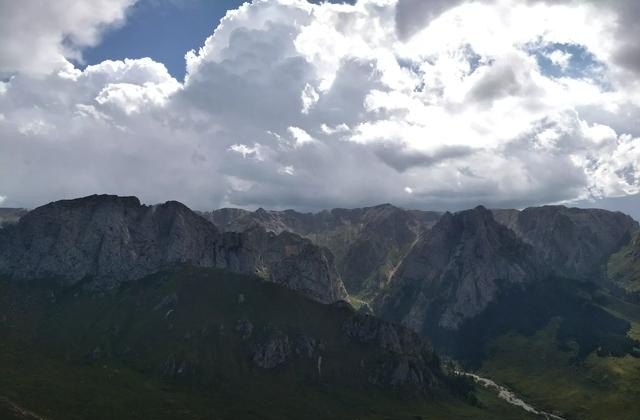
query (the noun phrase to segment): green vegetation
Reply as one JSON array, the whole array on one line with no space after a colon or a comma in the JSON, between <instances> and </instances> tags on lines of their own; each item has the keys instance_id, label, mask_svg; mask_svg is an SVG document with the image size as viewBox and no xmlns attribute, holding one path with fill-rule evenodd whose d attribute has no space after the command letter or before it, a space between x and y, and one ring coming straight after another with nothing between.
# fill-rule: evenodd
<instances>
[{"instance_id":1,"label":"green vegetation","mask_svg":"<svg viewBox=\"0 0 640 420\"><path fill-rule=\"evenodd\" d=\"M576 349L575 360L583 359L593 352L603 355L623 356L629 354L640 355L637 349L638 343L627 335L632 325L625 317L618 316L602 305L609 300L601 288L592 283L584 282L564 278L552 277L537 282L526 288L512 287L503 289L498 299L488 306L482 314L471 319L456 331L434 329L433 340L440 352L452 355L471 369L477 369L488 356L488 345L501 336L514 333L529 337L547 326L553 319L557 319L556 340L561 350Z\"/></svg>"},{"instance_id":2,"label":"green vegetation","mask_svg":"<svg viewBox=\"0 0 640 420\"><path fill-rule=\"evenodd\" d=\"M350 308L321 305L275 285L220 271L187 269L162 273L128 285L113 293L86 292L81 288L57 290L43 284L18 284L0 281L0 418L35 419L28 412L49 420L84 419L320 419L527 419L520 409L507 405L485 390L477 390L478 407L470 404L446 389L435 387L427 396L411 398L363 385L362 364L371 365L387 356L379 348L351 343L341 329L353 312ZM275 328L292 336L302 332L322 341L324 358L320 375L315 360L297 359L287 365L266 371L251 364L251 346ZM254 325L251 339L243 339L237 330L238 320L248 320ZM437 359L433 358L434 381L447 381L437 369Z\"/></svg>"},{"instance_id":3,"label":"green vegetation","mask_svg":"<svg viewBox=\"0 0 640 420\"><path fill-rule=\"evenodd\" d=\"M627 292L636 293L640 292L640 234L638 234L634 240L628 245L623 248L609 259L607 266L607 273L610 280Z\"/></svg>"},{"instance_id":4,"label":"green vegetation","mask_svg":"<svg viewBox=\"0 0 640 420\"><path fill-rule=\"evenodd\" d=\"M238 388L220 387L195 388L171 385L118 365L84 366L71 364L32 355L24 348L8 353L3 347L0 366L0 395L14 403L49 420L94 419L98 420L147 419L332 419L411 420L419 418L458 419L526 419L518 409L508 407L488 391L478 390L478 397L484 408L480 409L454 401L402 401L391 399L379 393L370 394L336 393L327 390L321 391L305 386L290 387L266 386L247 383ZM10 411L0 402L0 418L9 418Z\"/></svg>"},{"instance_id":5,"label":"green vegetation","mask_svg":"<svg viewBox=\"0 0 640 420\"><path fill-rule=\"evenodd\" d=\"M634 420L640 417L640 307L631 295L603 289L594 283L565 279L551 279L521 292L511 292L503 305L493 305L462 334L467 339L479 344L481 358L479 364L479 373L507 386L528 402L540 409L558 414L567 419L584 420L600 420L605 419ZM624 279L639 268L638 262L632 262L633 251L628 247L612 257L608 264L610 277L613 272L617 283L629 290L634 281ZM471 358L472 362L478 363L478 358Z\"/></svg>"},{"instance_id":6,"label":"green vegetation","mask_svg":"<svg viewBox=\"0 0 640 420\"><path fill-rule=\"evenodd\" d=\"M561 413L566 419L595 420L607 419L630 420L640 418L640 358L629 355L615 357L597 350L583 355L577 342L560 340L562 318L555 318L544 328L531 335L513 333L500 336L489 345L487 360L482 364L481 373L511 388L528 401L540 408ZM620 300L610 295L601 295L600 299L607 310L629 321L632 327L629 331L630 338L638 339L640 320L640 307Z\"/></svg>"}]
</instances>

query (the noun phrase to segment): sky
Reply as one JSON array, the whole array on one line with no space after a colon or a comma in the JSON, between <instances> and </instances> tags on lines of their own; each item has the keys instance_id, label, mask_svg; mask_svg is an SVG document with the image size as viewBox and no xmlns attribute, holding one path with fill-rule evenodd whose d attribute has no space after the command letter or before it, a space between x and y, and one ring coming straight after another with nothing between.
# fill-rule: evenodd
<instances>
[{"instance_id":1,"label":"sky","mask_svg":"<svg viewBox=\"0 0 640 420\"><path fill-rule=\"evenodd\" d=\"M555 203L621 210L640 218L640 26L640 2L629 0L369 0L327 2L300 0L181 0L20 0L0 0L0 206L31 208L55 200L99 193L133 195L150 204L174 199L201 210L223 207L319 209L373 205L386 202L409 208L458 210L479 205L516 208Z\"/></svg>"}]
</instances>

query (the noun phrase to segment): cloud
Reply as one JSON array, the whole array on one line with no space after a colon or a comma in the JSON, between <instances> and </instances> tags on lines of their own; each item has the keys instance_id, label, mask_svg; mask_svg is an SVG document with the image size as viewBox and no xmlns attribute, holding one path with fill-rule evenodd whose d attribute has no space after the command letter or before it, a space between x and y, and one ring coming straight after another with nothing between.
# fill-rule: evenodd
<instances>
[{"instance_id":1,"label":"cloud","mask_svg":"<svg viewBox=\"0 0 640 420\"><path fill-rule=\"evenodd\" d=\"M464 158L474 153L474 149L464 146L453 146L443 147L429 154L405 148L397 144L391 144L389 145L383 145L375 151L376 155L386 164L400 172L404 172L415 167L429 167L450 160Z\"/></svg>"},{"instance_id":2,"label":"cloud","mask_svg":"<svg viewBox=\"0 0 640 420\"><path fill-rule=\"evenodd\" d=\"M314 142L314 139L304 130L300 128L296 127L289 127L288 130L292 137L293 137L295 146L297 147Z\"/></svg>"},{"instance_id":3,"label":"cloud","mask_svg":"<svg viewBox=\"0 0 640 420\"><path fill-rule=\"evenodd\" d=\"M398 34L402 39L406 39L425 27L432 21L448 10L461 4L466 0L399 0L396 7L395 14L395 23Z\"/></svg>"},{"instance_id":4,"label":"cloud","mask_svg":"<svg viewBox=\"0 0 640 420\"><path fill-rule=\"evenodd\" d=\"M229 13L199 50L186 53L187 75L183 84L172 78L162 64L149 59L108 61L80 70L63 60L69 52L54 45L53 51L63 64L54 71L39 73L11 63L15 75L0 84L0 187L8 205L29 207L56 199L100 192L138 195L148 203L178 199L199 210L228 205L311 209L355 206L391 202L410 207L459 209L480 204L511 207L640 193L640 135L636 122L640 112L640 100L629 67L618 62L615 52L627 42L618 27L626 18L612 19L627 9L611 0L606 12L598 13L590 2L498 1L453 2L392 0L361 0L355 4L311 3L301 0L273 0L248 3ZM589 53L591 69L573 73L573 67L588 61L567 55L580 50ZM549 71L550 62L562 67L571 61L571 68L564 72ZM119 21L115 18L103 18L96 28ZM67 33L75 24L63 24L60 32ZM88 36L75 49L96 40ZM7 42L19 42L20 31Z\"/></svg>"},{"instance_id":5,"label":"cloud","mask_svg":"<svg viewBox=\"0 0 640 420\"><path fill-rule=\"evenodd\" d=\"M71 0L44 1L40 0L0 1L0 75L9 75L16 72L36 74L46 74L66 67L68 58L81 59L81 48L94 45L100 40L100 35L106 28L120 24L124 21L126 10L137 0L92 0L91 3Z\"/></svg>"},{"instance_id":6,"label":"cloud","mask_svg":"<svg viewBox=\"0 0 640 420\"><path fill-rule=\"evenodd\" d=\"M555 65L559 67L563 70L565 70L569 67L572 56L571 53L556 49L550 53L546 54L546 57Z\"/></svg>"}]
</instances>

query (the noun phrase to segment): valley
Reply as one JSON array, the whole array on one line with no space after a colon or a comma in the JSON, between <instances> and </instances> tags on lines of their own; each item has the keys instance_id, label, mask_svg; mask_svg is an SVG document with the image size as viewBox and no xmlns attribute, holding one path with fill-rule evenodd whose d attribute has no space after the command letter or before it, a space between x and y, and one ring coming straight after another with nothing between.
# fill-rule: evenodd
<instances>
[{"instance_id":1,"label":"valley","mask_svg":"<svg viewBox=\"0 0 640 420\"><path fill-rule=\"evenodd\" d=\"M144 207L136 198L95 196L53 203L24 214L0 228L0 310L1 356L0 409L18 418L59 418L62 412L78 413L77 418L301 418L317 419L524 418L601 419L614 412L617 419L636 419L640 374L640 308L635 294L638 223L624 214L556 206L513 211L476 208L456 213L410 211L389 205L350 210L338 209L316 213L231 210L197 213L176 202ZM459 368L481 382L455 375ZM70 405L63 395L74 395L78 405Z\"/></svg>"}]
</instances>

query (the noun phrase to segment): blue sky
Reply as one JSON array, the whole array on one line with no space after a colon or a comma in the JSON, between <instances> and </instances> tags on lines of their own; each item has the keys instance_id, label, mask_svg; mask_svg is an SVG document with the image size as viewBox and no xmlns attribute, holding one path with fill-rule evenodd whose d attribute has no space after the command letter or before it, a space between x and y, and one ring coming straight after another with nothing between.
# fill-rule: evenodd
<instances>
[{"instance_id":1,"label":"blue sky","mask_svg":"<svg viewBox=\"0 0 640 420\"><path fill-rule=\"evenodd\" d=\"M96 64L108 59L116 59L150 57L156 61L164 63L171 74L181 80L185 73L185 63L184 56L187 51L199 48L213 31L229 9L235 9L244 2L240 0L141 0L129 10L125 24L111 30L105 34L100 44L84 51L83 57L86 64Z\"/></svg>"},{"instance_id":2,"label":"blue sky","mask_svg":"<svg viewBox=\"0 0 640 420\"><path fill-rule=\"evenodd\" d=\"M185 76L185 63L184 56L187 51L199 48L218 25L229 9L236 9L247 0L140 0L128 11L125 25L113 28L105 33L99 45L84 51L83 55L84 63L76 63L80 66L96 64L108 59L117 59L149 57L164 64L172 75L181 81ZM333 3L354 3L356 0L334 0ZM312 3L321 3L317 0Z\"/></svg>"}]
</instances>

